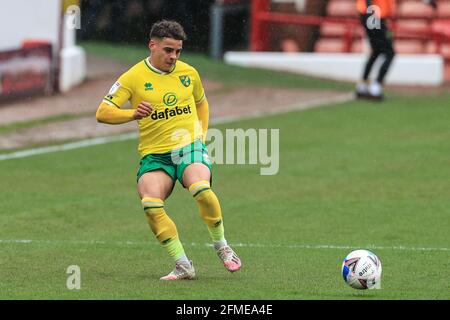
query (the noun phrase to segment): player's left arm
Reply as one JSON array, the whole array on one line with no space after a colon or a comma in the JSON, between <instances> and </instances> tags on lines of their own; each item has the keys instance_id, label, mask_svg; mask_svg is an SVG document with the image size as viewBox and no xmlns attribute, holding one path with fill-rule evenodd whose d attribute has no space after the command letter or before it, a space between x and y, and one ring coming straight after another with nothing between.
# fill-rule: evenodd
<instances>
[{"instance_id":1,"label":"player's left arm","mask_svg":"<svg viewBox=\"0 0 450 320\"><path fill-rule=\"evenodd\" d=\"M206 139L206 134L208 129L209 121L209 105L208 101L206 97L205 97L198 103L196 103L197 114L202 128L202 139L204 143Z\"/></svg>"},{"instance_id":2,"label":"player's left arm","mask_svg":"<svg viewBox=\"0 0 450 320\"><path fill-rule=\"evenodd\" d=\"M196 106L197 111L197 115L201 125L202 131L202 139L205 143L209 122L209 104L207 99L205 93L200 76L194 68L193 94Z\"/></svg>"}]
</instances>

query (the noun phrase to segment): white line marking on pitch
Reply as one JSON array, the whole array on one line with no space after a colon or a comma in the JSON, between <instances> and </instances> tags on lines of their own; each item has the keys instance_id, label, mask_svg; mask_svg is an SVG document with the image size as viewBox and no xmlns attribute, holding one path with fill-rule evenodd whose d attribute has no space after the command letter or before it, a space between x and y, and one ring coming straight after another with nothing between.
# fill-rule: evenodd
<instances>
[{"instance_id":1,"label":"white line marking on pitch","mask_svg":"<svg viewBox=\"0 0 450 320\"><path fill-rule=\"evenodd\" d=\"M128 133L120 135L116 136L96 138L92 139L83 140L71 143L60 145L30 149L19 151L13 153L5 154L0 154L0 161L18 158L23 158L41 154L70 150L97 145L105 144L110 142L123 141L133 139L137 137L137 133Z\"/></svg>"},{"instance_id":2,"label":"white line marking on pitch","mask_svg":"<svg viewBox=\"0 0 450 320\"><path fill-rule=\"evenodd\" d=\"M71 150L90 146L106 144L106 143L136 139L138 136L137 132L135 132L113 136L96 138L83 140L71 143L38 148L28 149L11 153L4 154L0 154L0 161L12 159L23 158L37 155ZM215 118L211 119L210 124L213 125L229 123L239 120L246 120L251 119L298 110L304 110L321 106L338 104L350 101L354 99L353 93L351 94L346 93L332 98L325 97L306 102L274 109L274 111L262 112L256 112L247 116L235 116Z\"/></svg>"},{"instance_id":3,"label":"white line marking on pitch","mask_svg":"<svg viewBox=\"0 0 450 320\"><path fill-rule=\"evenodd\" d=\"M371 245L358 246L336 245L289 244L263 244L241 243L233 243L232 247L255 248L277 248L300 249L332 249L330 250L344 249L348 250L360 248L378 250L390 250L413 251L450 251L450 248L440 247L419 247L397 246L379 246L371 244ZM38 244L61 245L106 245L123 246L160 245L153 241L144 242L142 241L119 241L97 240L89 240L85 241L81 240L42 240L20 239L0 239L0 244ZM200 247L212 247L212 244L188 243L185 246Z\"/></svg>"}]
</instances>

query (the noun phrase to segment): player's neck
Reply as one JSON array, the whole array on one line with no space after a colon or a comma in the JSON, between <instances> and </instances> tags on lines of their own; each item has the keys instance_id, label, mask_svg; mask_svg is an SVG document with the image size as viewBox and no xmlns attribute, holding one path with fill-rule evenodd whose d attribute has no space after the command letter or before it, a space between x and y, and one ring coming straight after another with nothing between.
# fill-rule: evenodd
<instances>
[{"instance_id":1,"label":"player's neck","mask_svg":"<svg viewBox=\"0 0 450 320\"><path fill-rule=\"evenodd\" d=\"M163 71L160 69L154 66L154 64L152 64L151 60L151 56L150 56L146 58L148 65L157 72L164 75L171 73L175 68L175 64L172 69L172 70L168 71L170 72Z\"/></svg>"}]
</instances>

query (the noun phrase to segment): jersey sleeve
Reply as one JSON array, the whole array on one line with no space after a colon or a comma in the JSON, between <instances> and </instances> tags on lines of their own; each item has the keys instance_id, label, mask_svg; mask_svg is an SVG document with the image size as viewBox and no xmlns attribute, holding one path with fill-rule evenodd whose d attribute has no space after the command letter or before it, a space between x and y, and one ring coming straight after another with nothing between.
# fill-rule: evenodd
<instances>
[{"instance_id":1,"label":"jersey sleeve","mask_svg":"<svg viewBox=\"0 0 450 320\"><path fill-rule=\"evenodd\" d=\"M132 87L131 82L127 73L125 73L114 83L107 95L104 96L103 101L108 104L113 105L119 108L121 108L127 101L131 99L132 95Z\"/></svg>"},{"instance_id":2,"label":"jersey sleeve","mask_svg":"<svg viewBox=\"0 0 450 320\"><path fill-rule=\"evenodd\" d=\"M193 85L193 94L196 105L197 104L201 102L205 99L205 93L201 80L199 73L194 69L194 73L195 79Z\"/></svg>"}]
</instances>

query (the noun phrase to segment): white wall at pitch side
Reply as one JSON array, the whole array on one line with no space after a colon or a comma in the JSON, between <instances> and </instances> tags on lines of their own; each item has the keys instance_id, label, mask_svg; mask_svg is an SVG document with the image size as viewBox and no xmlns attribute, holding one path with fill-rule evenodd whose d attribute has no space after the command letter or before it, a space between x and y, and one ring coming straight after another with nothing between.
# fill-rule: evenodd
<instances>
[{"instance_id":1,"label":"white wall at pitch side","mask_svg":"<svg viewBox=\"0 0 450 320\"><path fill-rule=\"evenodd\" d=\"M24 39L37 39L48 40L56 47L59 41L59 32L61 16L61 0L0 0L0 28L1 32L0 43L0 51L12 50L20 48Z\"/></svg>"},{"instance_id":2,"label":"white wall at pitch side","mask_svg":"<svg viewBox=\"0 0 450 320\"><path fill-rule=\"evenodd\" d=\"M361 78L366 59L368 54L338 53L288 53L266 52L228 52L223 56L226 63L243 66L264 68L304 74L331 79L356 82ZM442 84L444 80L444 63L443 58L439 55L430 54L424 55L416 55L397 54L386 78L386 84L434 86L438 86ZM371 78L376 77L377 64L372 71Z\"/></svg>"},{"instance_id":3,"label":"white wall at pitch side","mask_svg":"<svg viewBox=\"0 0 450 320\"><path fill-rule=\"evenodd\" d=\"M83 48L76 45L76 29L67 27L67 21L69 18L67 14L63 17L63 41L62 48L60 52L60 66L59 89L62 92L67 92L73 87L81 83L85 80L87 71L86 54Z\"/></svg>"},{"instance_id":4,"label":"white wall at pitch side","mask_svg":"<svg viewBox=\"0 0 450 320\"><path fill-rule=\"evenodd\" d=\"M67 13L64 17L64 21L62 21L62 4L61 0L0 0L0 28L1 32L0 43L0 51L12 50L21 48L23 41L28 39L49 41L53 46L54 57L59 57L53 61L60 63L58 64L59 73L59 89L64 92L81 83L86 78L86 55L84 51L81 47L76 46L76 29L68 27L67 18Z\"/></svg>"}]
</instances>

